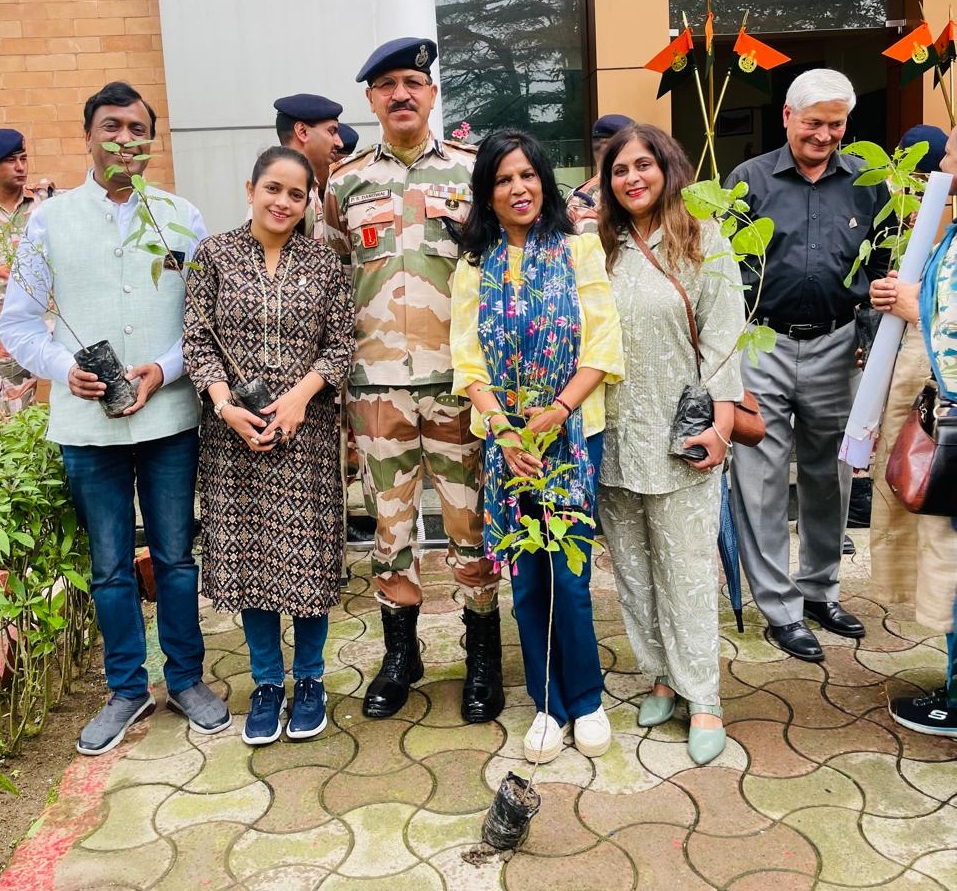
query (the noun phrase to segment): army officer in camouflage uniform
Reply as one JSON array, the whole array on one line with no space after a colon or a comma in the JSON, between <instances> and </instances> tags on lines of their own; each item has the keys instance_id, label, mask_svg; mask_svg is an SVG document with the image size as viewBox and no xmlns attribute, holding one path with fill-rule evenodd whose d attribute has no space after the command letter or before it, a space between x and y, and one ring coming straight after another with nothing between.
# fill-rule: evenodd
<instances>
[{"instance_id":1,"label":"army officer in camouflage uniform","mask_svg":"<svg viewBox=\"0 0 957 891\"><path fill-rule=\"evenodd\" d=\"M482 552L481 483L481 444L469 430L469 401L451 395L450 285L458 254L457 231L468 215L474 148L437 139L430 131L428 118L438 92L429 72L438 52L434 41L401 37L378 48L358 73L357 82L367 81L366 96L383 129L384 141L363 150L332 170L324 202L328 243L353 270L357 345L349 384L348 411L358 447L366 501L378 520L372 562L380 601L386 652L380 671L367 690L363 710L368 717L390 717L406 703L410 684L423 677L415 624L422 599L418 562L412 548L421 494L423 459L440 498L454 576L465 596L466 678L462 703L463 719L476 723L495 719L504 704L497 595L498 573Z\"/></svg>"}]
</instances>

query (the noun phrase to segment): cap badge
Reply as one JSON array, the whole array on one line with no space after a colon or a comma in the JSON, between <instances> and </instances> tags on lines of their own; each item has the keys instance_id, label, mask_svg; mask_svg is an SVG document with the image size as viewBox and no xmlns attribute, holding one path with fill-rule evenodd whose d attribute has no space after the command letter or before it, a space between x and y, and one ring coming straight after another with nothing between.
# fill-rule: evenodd
<instances>
[{"instance_id":1,"label":"cap badge","mask_svg":"<svg viewBox=\"0 0 957 891\"><path fill-rule=\"evenodd\" d=\"M427 48L425 44L421 44L414 60L415 67L424 69L428 67L428 56L429 56Z\"/></svg>"}]
</instances>

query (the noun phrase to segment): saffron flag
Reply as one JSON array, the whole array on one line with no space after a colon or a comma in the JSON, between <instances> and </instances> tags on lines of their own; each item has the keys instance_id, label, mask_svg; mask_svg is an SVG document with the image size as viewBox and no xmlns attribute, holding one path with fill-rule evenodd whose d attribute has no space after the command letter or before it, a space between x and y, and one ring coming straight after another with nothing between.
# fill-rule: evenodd
<instances>
[{"instance_id":1,"label":"saffron flag","mask_svg":"<svg viewBox=\"0 0 957 891\"><path fill-rule=\"evenodd\" d=\"M935 87L944 73L948 70L957 56L957 44L954 39L957 35L957 24L951 19L945 26L940 35L935 42L934 46L938 59L935 74Z\"/></svg>"},{"instance_id":2,"label":"saffron flag","mask_svg":"<svg viewBox=\"0 0 957 891\"><path fill-rule=\"evenodd\" d=\"M704 27L705 39L705 59L704 76L707 77L713 65L715 56L714 43L714 28L713 24L714 18L713 12L709 9Z\"/></svg>"},{"instance_id":3,"label":"saffron flag","mask_svg":"<svg viewBox=\"0 0 957 891\"><path fill-rule=\"evenodd\" d=\"M742 26L733 49L733 57L730 73L767 94L771 93L768 70L790 61L790 57L779 52L768 45L748 35Z\"/></svg>"},{"instance_id":4,"label":"saffron flag","mask_svg":"<svg viewBox=\"0 0 957 891\"><path fill-rule=\"evenodd\" d=\"M659 98L671 91L676 86L692 76L694 69L693 40L690 28L686 27L669 45L642 67L646 69L660 72L662 76L657 96Z\"/></svg>"},{"instance_id":5,"label":"saffron flag","mask_svg":"<svg viewBox=\"0 0 957 891\"><path fill-rule=\"evenodd\" d=\"M936 66L938 59L938 55L929 27L926 22L922 22L919 26L883 52L885 56L903 64L900 83L902 87L924 72Z\"/></svg>"}]
</instances>

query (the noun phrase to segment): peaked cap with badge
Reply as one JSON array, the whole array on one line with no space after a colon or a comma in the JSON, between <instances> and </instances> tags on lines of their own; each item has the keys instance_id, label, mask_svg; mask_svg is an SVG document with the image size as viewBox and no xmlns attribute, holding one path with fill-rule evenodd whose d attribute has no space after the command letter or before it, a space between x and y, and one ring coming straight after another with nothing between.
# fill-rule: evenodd
<instances>
[{"instance_id":1,"label":"peaked cap with badge","mask_svg":"<svg viewBox=\"0 0 957 891\"><path fill-rule=\"evenodd\" d=\"M431 66L437 57L438 52L436 43L429 38L403 37L386 42L374 50L355 78L357 83L366 82L370 84L380 75L389 71L400 69L414 69L429 75Z\"/></svg>"},{"instance_id":2,"label":"peaked cap with badge","mask_svg":"<svg viewBox=\"0 0 957 891\"><path fill-rule=\"evenodd\" d=\"M338 119L343 110L341 105L323 96L304 93L278 98L273 104L276 111L294 120L309 123L321 121Z\"/></svg>"}]
</instances>

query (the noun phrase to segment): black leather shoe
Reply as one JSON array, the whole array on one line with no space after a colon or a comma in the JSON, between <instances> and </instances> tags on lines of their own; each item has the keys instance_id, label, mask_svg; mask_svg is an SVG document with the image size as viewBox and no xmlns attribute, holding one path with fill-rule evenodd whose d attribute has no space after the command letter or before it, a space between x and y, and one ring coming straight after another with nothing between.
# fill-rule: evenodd
<instances>
[{"instance_id":1,"label":"black leather shoe","mask_svg":"<svg viewBox=\"0 0 957 891\"><path fill-rule=\"evenodd\" d=\"M854 616L841 607L840 602L818 602L805 600L804 607L804 615L815 620L825 629L841 636L852 638L860 638L865 636L865 629L862 623Z\"/></svg>"},{"instance_id":2,"label":"black leather shoe","mask_svg":"<svg viewBox=\"0 0 957 891\"><path fill-rule=\"evenodd\" d=\"M410 685L421 679L424 673L416 630L419 607L393 608L382 606L381 611L386 652L380 670L367 689L363 704L363 715L372 718L384 718L392 716L404 706L408 698Z\"/></svg>"},{"instance_id":3,"label":"black leather shoe","mask_svg":"<svg viewBox=\"0 0 957 891\"><path fill-rule=\"evenodd\" d=\"M789 654L805 661L818 662L824 660L824 654L816 637L807 627L803 621L799 621L787 625L779 626L769 625L769 634L778 644L782 650Z\"/></svg>"},{"instance_id":4,"label":"black leather shoe","mask_svg":"<svg viewBox=\"0 0 957 891\"><path fill-rule=\"evenodd\" d=\"M461 713L464 720L469 723L482 723L494 720L502 711L505 699L504 695L501 662L502 656L500 630L500 615L497 609L489 613L478 613L465 608L462 615L465 624L466 676L462 696Z\"/></svg>"},{"instance_id":5,"label":"black leather shoe","mask_svg":"<svg viewBox=\"0 0 957 891\"><path fill-rule=\"evenodd\" d=\"M852 556L856 554L856 546L851 538L846 533L843 538L842 549L842 554Z\"/></svg>"}]
</instances>

